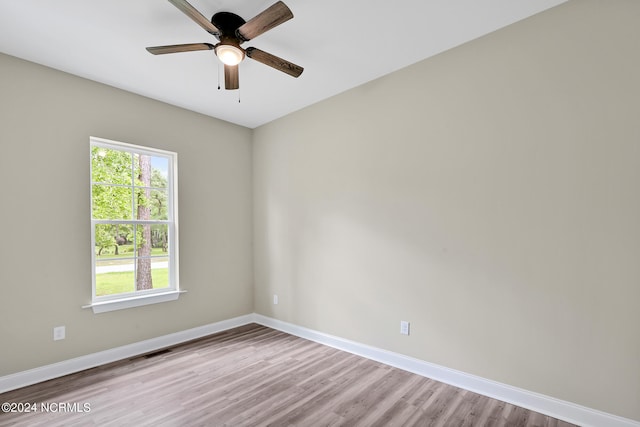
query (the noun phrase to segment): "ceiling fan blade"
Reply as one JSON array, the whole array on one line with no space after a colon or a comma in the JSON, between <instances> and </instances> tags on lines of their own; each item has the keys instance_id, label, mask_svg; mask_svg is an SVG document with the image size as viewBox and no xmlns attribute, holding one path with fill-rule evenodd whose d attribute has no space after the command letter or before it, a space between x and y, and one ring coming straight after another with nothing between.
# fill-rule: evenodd
<instances>
[{"instance_id":1,"label":"ceiling fan blade","mask_svg":"<svg viewBox=\"0 0 640 427\"><path fill-rule=\"evenodd\" d=\"M233 66L224 64L224 70L225 90L234 90L239 88L239 76L238 65L233 65Z\"/></svg>"},{"instance_id":2,"label":"ceiling fan blade","mask_svg":"<svg viewBox=\"0 0 640 427\"><path fill-rule=\"evenodd\" d=\"M214 49L214 45L207 43L194 43L190 44L186 44L172 45L161 46L147 47L146 50L155 55L164 54L184 52L203 50L209 50Z\"/></svg>"},{"instance_id":3,"label":"ceiling fan blade","mask_svg":"<svg viewBox=\"0 0 640 427\"><path fill-rule=\"evenodd\" d=\"M246 41L250 40L271 29L287 21L293 17L291 10L281 1L280 0L241 26L236 30L236 34L241 40Z\"/></svg>"},{"instance_id":4,"label":"ceiling fan blade","mask_svg":"<svg viewBox=\"0 0 640 427\"><path fill-rule=\"evenodd\" d=\"M245 52L248 57L292 76L298 78L302 73L305 68L268 53L256 48L248 47Z\"/></svg>"},{"instance_id":5,"label":"ceiling fan blade","mask_svg":"<svg viewBox=\"0 0 640 427\"><path fill-rule=\"evenodd\" d=\"M185 0L168 0L175 6L204 29L211 34L214 35L220 34L220 30L214 25L205 17L189 3Z\"/></svg>"}]
</instances>

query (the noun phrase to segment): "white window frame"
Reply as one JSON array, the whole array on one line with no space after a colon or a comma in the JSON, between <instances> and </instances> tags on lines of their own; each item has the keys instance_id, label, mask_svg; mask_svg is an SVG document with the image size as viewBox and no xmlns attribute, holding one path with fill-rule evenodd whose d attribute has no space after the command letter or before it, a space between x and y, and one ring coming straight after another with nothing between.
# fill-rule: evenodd
<instances>
[{"instance_id":1,"label":"white window frame","mask_svg":"<svg viewBox=\"0 0 640 427\"><path fill-rule=\"evenodd\" d=\"M93 175L90 170L90 193L91 243L92 303L82 307L92 309L94 313L99 313L170 301L177 299L184 290L180 290L179 283L178 258L178 248L177 163L177 153L173 152L94 137L90 137L89 162L90 168L92 167L91 152L92 147L100 147L128 152L166 158L168 162L168 177L167 181L168 193L167 220L120 220L99 220L93 218ZM167 224L169 245L168 249L169 281L169 287L137 291L126 293L102 296L96 296L96 274L95 229L97 224L111 224L109 223L144 224Z\"/></svg>"}]
</instances>

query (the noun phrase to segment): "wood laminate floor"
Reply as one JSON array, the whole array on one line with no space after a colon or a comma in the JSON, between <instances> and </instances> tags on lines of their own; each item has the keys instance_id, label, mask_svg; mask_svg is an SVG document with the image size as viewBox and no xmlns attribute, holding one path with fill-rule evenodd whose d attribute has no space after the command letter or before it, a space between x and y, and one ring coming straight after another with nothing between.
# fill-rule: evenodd
<instances>
[{"instance_id":1,"label":"wood laminate floor","mask_svg":"<svg viewBox=\"0 0 640 427\"><path fill-rule=\"evenodd\" d=\"M28 413L0 413L0 426L313 426L528 426L567 427L571 424L398 369L259 325L252 324L177 346L158 353L117 362L9 392L0 395L0 402L29 403Z\"/></svg>"}]
</instances>

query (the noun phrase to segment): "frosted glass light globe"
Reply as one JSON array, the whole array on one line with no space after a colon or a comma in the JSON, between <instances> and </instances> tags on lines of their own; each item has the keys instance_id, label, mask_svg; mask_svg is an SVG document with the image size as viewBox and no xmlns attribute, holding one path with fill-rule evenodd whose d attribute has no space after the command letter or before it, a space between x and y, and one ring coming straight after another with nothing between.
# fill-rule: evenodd
<instances>
[{"instance_id":1,"label":"frosted glass light globe","mask_svg":"<svg viewBox=\"0 0 640 427\"><path fill-rule=\"evenodd\" d=\"M235 46L226 44L222 44L215 48L216 54L220 60L222 62L227 65L231 65L231 66L239 64L244 58L244 54L242 50Z\"/></svg>"}]
</instances>

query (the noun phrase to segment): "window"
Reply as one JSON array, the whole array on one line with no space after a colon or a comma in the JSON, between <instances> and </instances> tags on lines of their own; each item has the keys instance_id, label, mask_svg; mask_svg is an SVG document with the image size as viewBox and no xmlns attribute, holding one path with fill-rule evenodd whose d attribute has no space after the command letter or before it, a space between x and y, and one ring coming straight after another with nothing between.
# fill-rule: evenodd
<instances>
[{"instance_id":1,"label":"window","mask_svg":"<svg viewBox=\"0 0 640 427\"><path fill-rule=\"evenodd\" d=\"M108 311L176 299L179 293L177 259L177 211L176 200L177 154L170 152L91 137L90 142L92 278L93 288L91 308L96 312Z\"/></svg>"}]
</instances>

